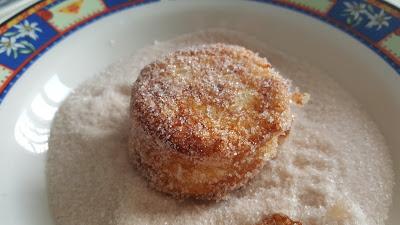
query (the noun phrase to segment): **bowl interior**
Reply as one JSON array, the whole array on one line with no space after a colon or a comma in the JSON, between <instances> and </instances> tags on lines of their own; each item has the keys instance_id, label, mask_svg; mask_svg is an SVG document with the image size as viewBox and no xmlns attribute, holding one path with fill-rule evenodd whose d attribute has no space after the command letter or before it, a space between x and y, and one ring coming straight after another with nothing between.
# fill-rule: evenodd
<instances>
[{"instance_id":1,"label":"bowl interior","mask_svg":"<svg viewBox=\"0 0 400 225\"><path fill-rule=\"evenodd\" d=\"M308 16L283 8L268 4L253 2L213 2L209 1L183 2L168 1L131 8L100 19L75 32L54 46L30 67L14 86L6 97L0 110L2 121L0 141L4 146L0 159L0 180L2 192L6 194L0 206L0 218L5 218L5 224L52 224L47 204L45 176L45 163L46 155L44 151L32 151L18 142L17 124L24 116L32 114L38 97L46 94L50 86L54 88L55 101L43 114L47 115L47 124L43 124L43 118L29 117L30 123L34 126L48 126L53 115L65 94L84 80L98 72L114 61L130 54L136 50L157 40L165 40L184 33L209 28L227 28L246 33L274 46L285 53L318 66L329 74L355 96L376 122L383 133L391 150L393 161L400 160L398 130L400 126L400 121L397 117L400 113L400 77L389 65L370 49L340 30ZM387 224L394 225L400 218L399 212L400 208L400 169L399 164L394 163L397 183L395 190L390 217Z\"/></svg>"}]
</instances>

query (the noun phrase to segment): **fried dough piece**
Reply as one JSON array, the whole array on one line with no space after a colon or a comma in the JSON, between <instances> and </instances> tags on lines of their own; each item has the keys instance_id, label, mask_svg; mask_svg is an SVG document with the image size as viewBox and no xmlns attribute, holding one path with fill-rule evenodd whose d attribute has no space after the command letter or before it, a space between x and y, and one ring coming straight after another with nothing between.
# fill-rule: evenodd
<instances>
[{"instance_id":1,"label":"fried dough piece","mask_svg":"<svg viewBox=\"0 0 400 225\"><path fill-rule=\"evenodd\" d=\"M129 155L131 160L156 189L179 198L193 197L198 199L219 200L231 191L243 186L261 169L266 161L277 154L278 139L289 133L292 121L290 83L276 72L267 60L240 46L221 44L213 44L192 47L174 52L144 67L133 86L130 110L130 126Z\"/></svg>"},{"instance_id":2,"label":"fried dough piece","mask_svg":"<svg viewBox=\"0 0 400 225\"><path fill-rule=\"evenodd\" d=\"M300 222L291 220L288 216L281 214L273 214L266 217L259 223L256 225L302 225L302 223Z\"/></svg>"}]
</instances>

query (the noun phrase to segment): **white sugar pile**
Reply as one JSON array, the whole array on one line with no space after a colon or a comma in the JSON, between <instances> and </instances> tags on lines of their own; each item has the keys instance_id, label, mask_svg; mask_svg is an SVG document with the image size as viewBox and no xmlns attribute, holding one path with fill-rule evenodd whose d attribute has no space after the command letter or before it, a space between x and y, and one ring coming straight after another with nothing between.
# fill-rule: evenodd
<instances>
[{"instance_id":1,"label":"white sugar pile","mask_svg":"<svg viewBox=\"0 0 400 225\"><path fill-rule=\"evenodd\" d=\"M82 84L63 104L55 117L50 138L47 169L50 205L56 222L60 225L94 225L113 224L118 225L161 224L255 224L263 215L280 212L308 224L384 224L390 203L393 184L393 173L388 151L383 138L376 126L351 96L323 72L311 66L292 59L241 34L215 30L183 36L168 42L159 43L141 50L131 57L115 64L99 75ZM283 75L293 80L293 84L310 93L312 98L308 105L296 111L296 118L289 138L281 148L277 158L268 162L264 169L248 186L231 194L228 200L216 203L186 200L178 201L148 188L146 181L132 168L127 159L128 110L131 85L143 66L160 56L175 49L195 44L221 42L242 45L267 57Z\"/></svg>"}]
</instances>

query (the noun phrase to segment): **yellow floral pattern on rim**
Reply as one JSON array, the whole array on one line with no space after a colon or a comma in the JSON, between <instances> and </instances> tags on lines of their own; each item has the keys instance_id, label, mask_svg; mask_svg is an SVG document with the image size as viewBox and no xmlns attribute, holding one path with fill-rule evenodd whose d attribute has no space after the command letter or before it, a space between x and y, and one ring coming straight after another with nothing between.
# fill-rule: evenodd
<instances>
[{"instance_id":1,"label":"yellow floral pattern on rim","mask_svg":"<svg viewBox=\"0 0 400 225\"><path fill-rule=\"evenodd\" d=\"M87 18L101 12L106 9L105 5L103 4L101 0L66 0L57 5L53 6L48 10L54 15L49 21L58 31L63 31L86 19Z\"/></svg>"},{"instance_id":2,"label":"yellow floral pattern on rim","mask_svg":"<svg viewBox=\"0 0 400 225\"><path fill-rule=\"evenodd\" d=\"M283 0L283 2L287 2L291 3L308 8L316 11L320 13L327 13L334 3L333 1L329 0Z\"/></svg>"},{"instance_id":3,"label":"yellow floral pattern on rim","mask_svg":"<svg viewBox=\"0 0 400 225\"><path fill-rule=\"evenodd\" d=\"M12 70L9 69L1 65L0 66L0 84L4 82L12 73Z\"/></svg>"},{"instance_id":4,"label":"yellow floral pattern on rim","mask_svg":"<svg viewBox=\"0 0 400 225\"><path fill-rule=\"evenodd\" d=\"M393 33L390 35L382 41L381 45L386 49L396 56L396 57L400 58L400 34L397 34Z\"/></svg>"}]
</instances>

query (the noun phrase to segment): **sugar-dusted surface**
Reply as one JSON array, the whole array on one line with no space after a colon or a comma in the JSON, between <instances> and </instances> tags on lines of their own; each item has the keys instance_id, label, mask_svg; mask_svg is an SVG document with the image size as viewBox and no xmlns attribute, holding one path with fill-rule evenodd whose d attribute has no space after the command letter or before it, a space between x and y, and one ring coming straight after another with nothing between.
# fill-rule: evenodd
<instances>
[{"instance_id":1,"label":"sugar-dusted surface","mask_svg":"<svg viewBox=\"0 0 400 225\"><path fill-rule=\"evenodd\" d=\"M290 94L289 89L289 82L276 73L267 60L240 46L220 44L198 45L175 52L148 65L141 71L141 75L133 86L132 97L132 115L146 131L163 141L171 144L175 150L188 156L208 157L226 159L230 159L237 155L255 151L275 136L284 134L290 127L292 116L289 109Z\"/></svg>"},{"instance_id":2,"label":"sugar-dusted surface","mask_svg":"<svg viewBox=\"0 0 400 225\"><path fill-rule=\"evenodd\" d=\"M88 81L76 90L64 103L57 114L52 127L48 164L47 169L50 205L57 224L117 224L121 225L140 224L255 224L266 214L280 212L306 224L383 224L390 202L393 183L393 174L388 151L382 136L376 126L353 98L324 73L310 65L294 60L242 35L225 31L212 31L185 36L165 43L159 43L140 51L132 57L117 63L103 73ZM295 111L296 117L290 136L282 147L276 159L269 161L260 174L247 186L231 195L228 200L217 203L188 201L177 201L169 197L149 189L146 182L128 163L126 155L128 128L128 109L131 84L142 67L154 59L172 50L190 45L215 42L223 42L242 45L268 57L269 61L284 75L293 80L293 84L310 93L312 97L307 106L300 110Z\"/></svg>"},{"instance_id":3,"label":"sugar-dusted surface","mask_svg":"<svg viewBox=\"0 0 400 225\"><path fill-rule=\"evenodd\" d=\"M292 115L290 111L290 82L278 74L265 59L251 51L239 46L217 43L219 44L197 45L171 53L144 67L132 88L130 112L130 132L129 149L133 164L140 169L156 189L173 195L178 198L193 197L210 200L221 199L230 191L240 188L259 172L265 161L276 156L278 139L288 133L292 122Z\"/></svg>"}]
</instances>

